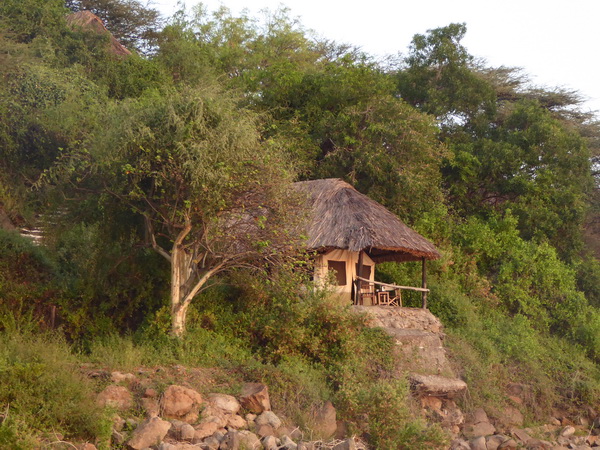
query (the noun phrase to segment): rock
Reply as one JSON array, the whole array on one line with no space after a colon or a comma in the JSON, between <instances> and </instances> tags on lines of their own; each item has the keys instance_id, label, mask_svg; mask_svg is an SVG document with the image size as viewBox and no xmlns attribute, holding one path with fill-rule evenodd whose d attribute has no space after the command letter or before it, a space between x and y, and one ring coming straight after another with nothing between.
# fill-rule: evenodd
<instances>
[{"instance_id":1,"label":"rock","mask_svg":"<svg viewBox=\"0 0 600 450\"><path fill-rule=\"evenodd\" d=\"M157 398L158 396L158 394L156 390L152 388L146 388L143 395L146 398Z\"/></svg>"},{"instance_id":2,"label":"rock","mask_svg":"<svg viewBox=\"0 0 600 450\"><path fill-rule=\"evenodd\" d=\"M225 434L219 431L215 431L217 432L213 433L212 437L218 440L219 442L219 443L223 441L225 437Z\"/></svg>"},{"instance_id":3,"label":"rock","mask_svg":"<svg viewBox=\"0 0 600 450\"><path fill-rule=\"evenodd\" d=\"M240 447L243 449L250 449L248 450L256 449L260 449L262 446L260 440L257 435L247 430L239 431L240 441Z\"/></svg>"},{"instance_id":4,"label":"rock","mask_svg":"<svg viewBox=\"0 0 600 450\"><path fill-rule=\"evenodd\" d=\"M108 406L120 410L127 410L133 407L133 399L131 394L128 389L122 386L112 385L108 385L103 391L98 394L96 401L99 406L104 407Z\"/></svg>"},{"instance_id":5,"label":"rock","mask_svg":"<svg viewBox=\"0 0 600 450\"><path fill-rule=\"evenodd\" d=\"M254 422L257 417L257 415L255 414L247 414L246 413L245 418L248 423L253 422Z\"/></svg>"},{"instance_id":6,"label":"rock","mask_svg":"<svg viewBox=\"0 0 600 450\"><path fill-rule=\"evenodd\" d=\"M240 449L240 434L236 431L229 431L221 442L218 450L236 450Z\"/></svg>"},{"instance_id":7,"label":"rock","mask_svg":"<svg viewBox=\"0 0 600 450\"><path fill-rule=\"evenodd\" d=\"M236 414L235 415L227 416L226 419L227 421L226 426L231 427L237 429L244 429L248 427L248 425L246 421L240 416Z\"/></svg>"},{"instance_id":8,"label":"rock","mask_svg":"<svg viewBox=\"0 0 600 450\"><path fill-rule=\"evenodd\" d=\"M478 437L474 438L469 441L469 446L470 450L487 450L486 439L483 435Z\"/></svg>"},{"instance_id":9,"label":"rock","mask_svg":"<svg viewBox=\"0 0 600 450\"><path fill-rule=\"evenodd\" d=\"M573 426L567 426L563 428L560 433L560 436L567 437L573 436L576 430Z\"/></svg>"},{"instance_id":10,"label":"rock","mask_svg":"<svg viewBox=\"0 0 600 450\"><path fill-rule=\"evenodd\" d=\"M203 440L200 444L196 444L198 445L204 450L218 450L221 445L221 441L215 437L214 436L210 436Z\"/></svg>"},{"instance_id":11,"label":"rock","mask_svg":"<svg viewBox=\"0 0 600 450\"><path fill-rule=\"evenodd\" d=\"M328 438L334 435L337 428L336 411L333 405L330 401L326 401L322 406L315 414L315 426L313 427L316 434L323 438Z\"/></svg>"},{"instance_id":12,"label":"rock","mask_svg":"<svg viewBox=\"0 0 600 450\"><path fill-rule=\"evenodd\" d=\"M78 450L97 450L97 447L93 444L89 443L85 443L77 447Z\"/></svg>"},{"instance_id":13,"label":"rock","mask_svg":"<svg viewBox=\"0 0 600 450\"><path fill-rule=\"evenodd\" d=\"M256 434L262 437L275 435L275 431L272 426L268 425L258 425L255 430Z\"/></svg>"},{"instance_id":14,"label":"rock","mask_svg":"<svg viewBox=\"0 0 600 450\"><path fill-rule=\"evenodd\" d=\"M280 427L282 423L281 419L271 411L265 411L257 417L255 422L258 425L256 426L267 425L271 426L275 430Z\"/></svg>"},{"instance_id":15,"label":"rock","mask_svg":"<svg viewBox=\"0 0 600 450\"><path fill-rule=\"evenodd\" d=\"M437 411L441 411L442 409L443 402L441 398L432 396L424 396L420 398L421 403L421 407L425 409L429 409Z\"/></svg>"},{"instance_id":16,"label":"rock","mask_svg":"<svg viewBox=\"0 0 600 450\"><path fill-rule=\"evenodd\" d=\"M113 429L117 431L122 431L127 422L122 418L118 415L115 415L113 418Z\"/></svg>"},{"instance_id":17,"label":"rock","mask_svg":"<svg viewBox=\"0 0 600 450\"><path fill-rule=\"evenodd\" d=\"M224 414L235 414L239 411L241 406L237 399L231 395L221 394L209 394L208 401L211 407L219 411Z\"/></svg>"},{"instance_id":18,"label":"rock","mask_svg":"<svg viewBox=\"0 0 600 450\"><path fill-rule=\"evenodd\" d=\"M261 383L246 383L242 388L240 399L241 406L252 413L259 414L265 411L271 410L269 395L267 386Z\"/></svg>"},{"instance_id":19,"label":"rock","mask_svg":"<svg viewBox=\"0 0 600 450\"><path fill-rule=\"evenodd\" d=\"M154 398L147 398L143 397L145 398L141 398L141 404L148 418L155 417L159 415L160 411L160 407L158 401Z\"/></svg>"},{"instance_id":20,"label":"rock","mask_svg":"<svg viewBox=\"0 0 600 450\"><path fill-rule=\"evenodd\" d=\"M427 396L441 397L451 399L458 397L466 392L467 386L465 382L457 378L448 378L435 375L410 374L409 379L412 389L422 397Z\"/></svg>"},{"instance_id":21,"label":"rock","mask_svg":"<svg viewBox=\"0 0 600 450\"><path fill-rule=\"evenodd\" d=\"M348 425L346 422L337 420L337 424L336 431L334 437L336 439L341 440L345 439L348 435Z\"/></svg>"},{"instance_id":22,"label":"rock","mask_svg":"<svg viewBox=\"0 0 600 450\"><path fill-rule=\"evenodd\" d=\"M171 425L172 425L168 433L168 437L170 437L178 441L181 428L184 424L186 422L184 422L177 420L171 420Z\"/></svg>"},{"instance_id":23,"label":"rock","mask_svg":"<svg viewBox=\"0 0 600 450\"><path fill-rule=\"evenodd\" d=\"M538 439L533 438L526 442L526 448L530 450L547 450L552 449L553 445L550 442Z\"/></svg>"},{"instance_id":24,"label":"rock","mask_svg":"<svg viewBox=\"0 0 600 450\"><path fill-rule=\"evenodd\" d=\"M115 383L119 383L125 381L126 381L130 382L135 381L136 377L133 374L129 373L124 374L120 372L116 371L111 373L111 380Z\"/></svg>"},{"instance_id":25,"label":"rock","mask_svg":"<svg viewBox=\"0 0 600 450\"><path fill-rule=\"evenodd\" d=\"M201 445L201 447L205 450L218 450L220 446L220 441L216 438L212 436L206 438Z\"/></svg>"},{"instance_id":26,"label":"rock","mask_svg":"<svg viewBox=\"0 0 600 450\"><path fill-rule=\"evenodd\" d=\"M507 386L507 391L509 396L518 398L521 401L518 403L522 403L523 399L528 396L531 390L531 386L525 384L517 383L509 383Z\"/></svg>"},{"instance_id":27,"label":"rock","mask_svg":"<svg viewBox=\"0 0 600 450\"><path fill-rule=\"evenodd\" d=\"M524 444L528 442L531 438L529 435L525 430L521 429L515 429L511 430L512 435L517 438L520 442L524 443Z\"/></svg>"},{"instance_id":28,"label":"rock","mask_svg":"<svg viewBox=\"0 0 600 450\"><path fill-rule=\"evenodd\" d=\"M482 436L486 436L494 434L496 430L494 426L488 422L480 422L476 424L466 424L463 429L463 433L466 437L471 438Z\"/></svg>"},{"instance_id":29,"label":"rock","mask_svg":"<svg viewBox=\"0 0 600 450\"><path fill-rule=\"evenodd\" d=\"M213 422L217 423L219 428L224 428L227 424L228 418L231 415L222 414L221 410L208 406L202 412L202 418L200 422Z\"/></svg>"},{"instance_id":30,"label":"rock","mask_svg":"<svg viewBox=\"0 0 600 450\"><path fill-rule=\"evenodd\" d=\"M121 446L125 441L125 435L114 429L112 431L111 438L111 442L117 446Z\"/></svg>"},{"instance_id":31,"label":"rock","mask_svg":"<svg viewBox=\"0 0 600 450\"><path fill-rule=\"evenodd\" d=\"M303 437L302 433L298 427L282 426L276 430L276 436L281 438L282 436L286 435L292 438L292 440L299 440Z\"/></svg>"},{"instance_id":32,"label":"rock","mask_svg":"<svg viewBox=\"0 0 600 450\"><path fill-rule=\"evenodd\" d=\"M262 445L265 450L276 450L278 449L278 445L277 440L274 436L264 436L261 441Z\"/></svg>"},{"instance_id":33,"label":"rock","mask_svg":"<svg viewBox=\"0 0 600 450\"><path fill-rule=\"evenodd\" d=\"M456 439L452 441L450 446L450 450L470 450L470 446L469 446L468 442L462 439Z\"/></svg>"},{"instance_id":34,"label":"rock","mask_svg":"<svg viewBox=\"0 0 600 450\"><path fill-rule=\"evenodd\" d=\"M181 426L181 427L179 431L179 439L185 441L191 441L194 439L196 431L192 425L185 423Z\"/></svg>"},{"instance_id":35,"label":"rock","mask_svg":"<svg viewBox=\"0 0 600 450\"><path fill-rule=\"evenodd\" d=\"M590 435L586 437L586 444L588 444L590 446L598 446L599 443L600 445L600 437L598 436Z\"/></svg>"},{"instance_id":36,"label":"rock","mask_svg":"<svg viewBox=\"0 0 600 450\"><path fill-rule=\"evenodd\" d=\"M313 442L299 442L297 446L297 450L316 450L316 448L317 448Z\"/></svg>"},{"instance_id":37,"label":"rock","mask_svg":"<svg viewBox=\"0 0 600 450\"><path fill-rule=\"evenodd\" d=\"M281 442L280 449L285 450L297 450L297 445L290 437L286 435L281 438Z\"/></svg>"},{"instance_id":38,"label":"rock","mask_svg":"<svg viewBox=\"0 0 600 450\"><path fill-rule=\"evenodd\" d=\"M515 407L510 406L503 409L501 413L499 414L498 421L502 426L507 427L515 426L519 427L523 426L524 420L523 415L520 410Z\"/></svg>"},{"instance_id":39,"label":"rock","mask_svg":"<svg viewBox=\"0 0 600 450\"><path fill-rule=\"evenodd\" d=\"M465 423L465 417L462 412L453 400L444 400L444 404L442 409L442 413L443 419L441 423L442 426L451 429L461 426Z\"/></svg>"},{"instance_id":40,"label":"rock","mask_svg":"<svg viewBox=\"0 0 600 450\"><path fill-rule=\"evenodd\" d=\"M195 390L176 385L170 385L163 394L160 401L160 411L162 417L181 420L188 423L196 422L198 418L198 412L203 402L201 395Z\"/></svg>"},{"instance_id":41,"label":"rock","mask_svg":"<svg viewBox=\"0 0 600 450\"><path fill-rule=\"evenodd\" d=\"M487 450L497 450L501 444L507 440L508 440L508 438L502 435L494 435L486 437L486 446Z\"/></svg>"},{"instance_id":42,"label":"rock","mask_svg":"<svg viewBox=\"0 0 600 450\"><path fill-rule=\"evenodd\" d=\"M496 430L494 426L490 423L486 412L481 408L473 410L468 419L463 429L463 433L466 437L471 438L475 438L481 436L486 436L494 434Z\"/></svg>"},{"instance_id":43,"label":"rock","mask_svg":"<svg viewBox=\"0 0 600 450\"><path fill-rule=\"evenodd\" d=\"M356 444L353 438L349 438L338 444L333 447L333 450L356 450L357 448Z\"/></svg>"},{"instance_id":44,"label":"rock","mask_svg":"<svg viewBox=\"0 0 600 450\"><path fill-rule=\"evenodd\" d=\"M468 421L471 423L476 424L482 422L489 422L489 419L484 409L482 408L476 408L471 414Z\"/></svg>"},{"instance_id":45,"label":"rock","mask_svg":"<svg viewBox=\"0 0 600 450\"><path fill-rule=\"evenodd\" d=\"M164 442L163 442L158 446L158 450L176 450L177 448L176 446L170 443Z\"/></svg>"},{"instance_id":46,"label":"rock","mask_svg":"<svg viewBox=\"0 0 600 450\"><path fill-rule=\"evenodd\" d=\"M145 421L136 428L131 439L126 443L130 448L136 450L140 450L154 445L158 445L165 437L171 427L171 423L156 417L154 417Z\"/></svg>"},{"instance_id":47,"label":"rock","mask_svg":"<svg viewBox=\"0 0 600 450\"><path fill-rule=\"evenodd\" d=\"M508 440L502 443L498 448L500 450L515 450L519 447L518 446L517 442L513 439L508 439Z\"/></svg>"},{"instance_id":48,"label":"rock","mask_svg":"<svg viewBox=\"0 0 600 450\"><path fill-rule=\"evenodd\" d=\"M509 395L508 397L512 402L516 404L521 405L523 404L523 399L517 396L515 396Z\"/></svg>"},{"instance_id":49,"label":"rock","mask_svg":"<svg viewBox=\"0 0 600 450\"><path fill-rule=\"evenodd\" d=\"M220 427L219 427L218 423L210 421L212 422L203 422L193 428L195 429L193 440L192 442L197 443L208 437L213 435Z\"/></svg>"}]
</instances>

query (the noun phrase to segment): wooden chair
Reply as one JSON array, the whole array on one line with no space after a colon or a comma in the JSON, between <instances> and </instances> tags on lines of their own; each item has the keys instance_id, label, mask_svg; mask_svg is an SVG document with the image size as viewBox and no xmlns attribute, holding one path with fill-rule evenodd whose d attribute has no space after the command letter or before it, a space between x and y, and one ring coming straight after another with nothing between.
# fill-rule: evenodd
<instances>
[{"instance_id":1,"label":"wooden chair","mask_svg":"<svg viewBox=\"0 0 600 450\"><path fill-rule=\"evenodd\" d=\"M401 289L396 289L395 288L393 297L390 298L390 306L396 306L403 307L402 302Z\"/></svg>"},{"instance_id":2,"label":"wooden chair","mask_svg":"<svg viewBox=\"0 0 600 450\"><path fill-rule=\"evenodd\" d=\"M361 285L359 293L359 304L364 305L365 303L365 299L370 299L370 305L377 304L377 299L375 291L375 284L366 282L361 282Z\"/></svg>"},{"instance_id":3,"label":"wooden chair","mask_svg":"<svg viewBox=\"0 0 600 450\"><path fill-rule=\"evenodd\" d=\"M387 291L378 292L378 304L388 306L402 306L401 291L398 289L392 293Z\"/></svg>"}]
</instances>

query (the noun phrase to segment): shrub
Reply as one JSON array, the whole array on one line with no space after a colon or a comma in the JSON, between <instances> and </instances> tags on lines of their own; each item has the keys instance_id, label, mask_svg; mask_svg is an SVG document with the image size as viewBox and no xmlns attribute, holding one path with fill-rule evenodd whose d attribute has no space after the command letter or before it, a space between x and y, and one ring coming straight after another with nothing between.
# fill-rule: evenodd
<instances>
[{"instance_id":1,"label":"shrub","mask_svg":"<svg viewBox=\"0 0 600 450\"><path fill-rule=\"evenodd\" d=\"M8 418L0 428L10 427L0 432L0 439L21 443L31 442L34 436L60 430L66 437L97 441L107 443L110 437L111 424L108 415L94 403L93 386L78 371L77 362L64 340L54 335L28 335L11 330L0 335L0 405L5 406L9 405L10 411Z\"/></svg>"}]
</instances>

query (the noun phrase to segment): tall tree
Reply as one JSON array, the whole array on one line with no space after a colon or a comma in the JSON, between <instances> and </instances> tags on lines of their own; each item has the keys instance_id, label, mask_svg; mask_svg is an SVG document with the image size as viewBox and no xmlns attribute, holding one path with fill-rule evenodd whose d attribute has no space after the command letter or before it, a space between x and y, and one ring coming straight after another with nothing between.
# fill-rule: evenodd
<instances>
[{"instance_id":1,"label":"tall tree","mask_svg":"<svg viewBox=\"0 0 600 450\"><path fill-rule=\"evenodd\" d=\"M268 262L285 257L293 240L291 227L295 216L289 213L293 204L288 193L291 177L275 147L259 140L254 117L249 111L236 107L237 98L215 86L150 94L116 105L110 112L105 130L87 150L72 153L81 162L75 165L88 171L75 171L88 184L88 189L98 189L117 198L143 218L148 244L169 262L171 274L170 298L173 335L180 336L184 333L187 311L192 301L219 273L236 267L259 268Z\"/></svg>"},{"instance_id":2,"label":"tall tree","mask_svg":"<svg viewBox=\"0 0 600 450\"><path fill-rule=\"evenodd\" d=\"M590 164L591 155L582 131L594 136L593 126L578 108L579 98L573 93L562 90L548 90L535 87L517 70L505 68L485 68L474 60L461 43L467 28L460 23L429 31L427 35L416 35L402 70L397 74L399 94L417 107L436 116L440 125L440 137L451 152L443 168L444 179L453 210L462 216L477 215L484 217L510 210L518 217L520 234L527 239L549 240L560 250L562 257L571 257L576 253L581 241L581 228L586 212L588 197L592 183Z\"/></svg>"}]
</instances>

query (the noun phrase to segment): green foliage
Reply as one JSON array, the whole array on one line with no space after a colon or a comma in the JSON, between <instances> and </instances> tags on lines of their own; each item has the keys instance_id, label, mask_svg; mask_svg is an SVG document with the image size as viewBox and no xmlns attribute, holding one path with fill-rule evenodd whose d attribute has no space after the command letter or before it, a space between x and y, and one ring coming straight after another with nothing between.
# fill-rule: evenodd
<instances>
[{"instance_id":1,"label":"green foliage","mask_svg":"<svg viewBox=\"0 0 600 450\"><path fill-rule=\"evenodd\" d=\"M64 340L51 336L22 334L13 329L0 334L0 375L3 381L0 387L0 405L10 408L8 417L0 426L0 438L25 447L40 432L51 432L59 430L68 438L97 439L101 442L107 442L110 438L111 423L108 415L94 403L92 394L93 390L89 382L79 373L76 362Z\"/></svg>"},{"instance_id":2,"label":"green foliage","mask_svg":"<svg viewBox=\"0 0 600 450\"><path fill-rule=\"evenodd\" d=\"M491 87L474 68L474 59L460 42L466 33L466 24L453 23L445 27L429 30L427 35L418 34L414 36L409 49L409 53L404 62L405 66L397 75L398 88L403 98L411 104L441 119L444 124L450 126L465 119L494 108L494 93Z\"/></svg>"},{"instance_id":3,"label":"green foliage","mask_svg":"<svg viewBox=\"0 0 600 450\"><path fill-rule=\"evenodd\" d=\"M356 392L358 403L358 410L367 417L369 432L373 435L372 444L379 449L422 449L443 448L448 445L448 438L442 430L436 425L428 426L420 419L415 417L415 413L407 406L410 404L408 386L406 380L380 380L365 385Z\"/></svg>"},{"instance_id":4,"label":"green foliage","mask_svg":"<svg viewBox=\"0 0 600 450\"><path fill-rule=\"evenodd\" d=\"M65 7L63 0L4 0L0 6L0 16L2 19L0 26L10 33L11 37L19 42L28 43L33 41L37 38L42 39L55 35L65 25L65 16L68 11Z\"/></svg>"},{"instance_id":5,"label":"green foliage","mask_svg":"<svg viewBox=\"0 0 600 450\"><path fill-rule=\"evenodd\" d=\"M27 327L32 319L42 322L49 312L48 307L59 291L53 281L53 277L56 271L56 265L45 250L33 244L30 239L22 237L15 231L0 230L0 299L0 331L8 326Z\"/></svg>"},{"instance_id":6,"label":"green foliage","mask_svg":"<svg viewBox=\"0 0 600 450\"><path fill-rule=\"evenodd\" d=\"M444 250L442 260L429 263L430 308L445 323L452 353L470 387L472 405L502 408L508 382L521 382L533 386L523 408L529 419L542 418L556 403L597 404L600 354L600 268L593 257L580 257L581 226L590 205L593 182L590 161L597 156L598 124L579 109L576 93L536 88L515 69L483 67L461 43L467 27L458 23L417 35L400 66L385 65L351 47L316 39L282 8L258 20L243 14L236 18L224 7L211 14L199 6L190 16L181 11L154 41L150 36L158 27L155 11L130 0L68 1L73 10L94 5L116 35L147 53L119 59L107 53L106 36L67 28L63 1L6 0L0 4L0 205L15 219L26 221L43 211L60 211L61 223L46 229L46 248L35 247L15 234L0 232L0 329L9 330L38 329L48 321L49 306L56 306L60 330L84 350L89 361L125 370L155 364L217 367L232 392L241 380L265 380L272 391L274 406L310 426L309 410L329 398L358 433L368 433L376 448L432 448L445 442L439 431L414 420L407 388L392 357L390 340L379 331L365 328L364 320L326 302L324 294L312 292L300 267L289 270L279 257L287 254L297 211L285 188L297 173L302 178L341 177L400 215ZM0 373L15 383L0 386L0 409L10 396L12 419L0 424L0 446L34 448L33 435L56 426L82 437L105 436L101 417L82 400L90 420L84 424L77 413L71 420L58 408L59 423L43 413L41 426L32 423L33 412L55 403L61 392L51 376L65 360L69 368L60 380L66 387L78 382L63 341L15 333L14 339L1 335ZM196 227L180 243L194 263L202 262L198 275L230 258L239 248L253 249L252 271L237 271L201 293L189 312L190 333L179 341L169 337L168 266L148 248L153 239L168 252L188 222ZM378 265L378 280L419 286L420 263ZM252 218L252 225L232 240L232 218ZM84 382L69 399L89 391ZM37 389L36 383L57 394L52 398ZM44 344L54 365L41 354ZM25 393L20 407L16 387ZM26 344L41 353L26 352Z\"/></svg>"},{"instance_id":7,"label":"green foliage","mask_svg":"<svg viewBox=\"0 0 600 450\"><path fill-rule=\"evenodd\" d=\"M460 375L468 384L471 395L470 401L475 405L486 404L490 413L500 412L506 404L505 386L511 383L524 383L532 388L525 398L524 410L532 420L544 420L552 407L557 404L569 407L566 402L581 404L592 402L600 387L600 374L594 362L587 357L586 347L569 342L561 337L539 329L541 325L520 314L508 316L497 309L490 308L488 299L461 294L458 288L449 283L432 286L431 311L440 317L447 326L448 344L452 357L459 363Z\"/></svg>"}]
</instances>

